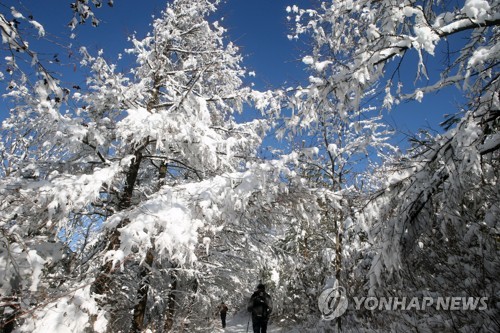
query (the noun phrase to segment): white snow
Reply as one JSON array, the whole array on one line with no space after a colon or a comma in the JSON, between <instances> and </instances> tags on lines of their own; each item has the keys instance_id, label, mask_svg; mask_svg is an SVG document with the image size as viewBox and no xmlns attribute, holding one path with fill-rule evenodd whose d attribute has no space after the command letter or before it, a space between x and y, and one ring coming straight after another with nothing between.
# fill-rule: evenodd
<instances>
[{"instance_id":1,"label":"white snow","mask_svg":"<svg viewBox=\"0 0 500 333\"><path fill-rule=\"evenodd\" d=\"M305 56L302 60L303 63L307 65L310 65L314 63L314 58L311 56Z\"/></svg>"},{"instance_id":2,"label":"white snow","mask_svg":"<svg viewBox=\"0 0 500 333\"><path fill-rule=\"evenodd\" d=\"M30 20L29 22L38 30L39 37L41 37L45 36L45 30L43 26L38 22L34 20Z\"/></svg>"},{"instance_id":3,"label":"white snow","mask_svg":"<svg viewBox=\"0 0 500 333\"><path fill-rule=\"evenodd\" d=\"M315 67L316 71L320 72L324 71L324 70L328 65L332 64L332 62L328 60L324 61L318 62L315 63Z\"/></svg>"},{"instance_id":4,"label":"white snow","mask_svg":"<svg viewBox=\"0 0 500 333\"><path fill-rule=\"evenodd\" d=\"M14 18L19 19L24 19L24 16L19 12L14 8L16 7L11 7L11 12Z\"/></svg>"},{"instance_id":5,"label":"white snow","mask_svg":"<svg viewBox=\"0 0 500 333\"><path fill-rule=\"evenodd\" d=\"M422 89L421 91L420 89L416 91L415 94L415 98L418 102L422 102L423 96L424 98L424 92L423 94Z\"/></svg>"},{"instance_id":6,"label":"white snow","mask_svg":"<svg viewBox=\"0 0 500 333\"><path fill-rule=\"evenodd\" d=\"M490 8L488 1L484 0L467 0L462 10L468 17L478 23L484 23L488 16L488 12Z\"/></svg>"},{"instance_id":7,"label":"white snow","mask_svg":"<svg viewBox=\"0 0 500 333\"><path fill-rule=\"evenodd\" d=\"M30 288L30 291L34 292L37 291L39 282L40 276L44 267L45 261L43 258L38 255L36 250L30 250L27 255L27 259L32 268L32 280Z\"/></svg>"},{"instance_id":8,"label":"white snow","mask_svg":"<svg viewBox=\"0 0 500 333\"><path fill-rule=\"evenodd\" d=\"M220 320L217 317L217 321L214 324L215 327L213 333L247 333L247 326L248 328L248 332L253 332L251 319L250 314L245 312L243 312L232 315L228 312L227 323L225 330L221 328ZM288 329L276 326L271 318L267 331L269 333L292 333Z\"/></svg>"}]
</instances>

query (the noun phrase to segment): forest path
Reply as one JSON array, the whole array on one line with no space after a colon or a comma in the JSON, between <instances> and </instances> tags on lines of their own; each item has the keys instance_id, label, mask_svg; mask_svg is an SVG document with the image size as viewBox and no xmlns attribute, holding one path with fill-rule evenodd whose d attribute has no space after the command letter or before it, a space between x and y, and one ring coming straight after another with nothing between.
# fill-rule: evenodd
<instances>
[{"instance_id":1,"label":"forest path","mask_svg":"<svg viewBox=\"0 0 500 333\"><path fill-rule=\"evenodd\" d=\"M248 328L248 333L253 333L252 324L249 314L243 313L239 313L232 316L228 316L226 322L227 324L225 329L220 328L220 319L217 323L219 327L213 332L218 333L246 333ZM285 333L285 330L283 328L275 326L271 320L267 330L268 333Z\"/></svg>"}]
</instances>

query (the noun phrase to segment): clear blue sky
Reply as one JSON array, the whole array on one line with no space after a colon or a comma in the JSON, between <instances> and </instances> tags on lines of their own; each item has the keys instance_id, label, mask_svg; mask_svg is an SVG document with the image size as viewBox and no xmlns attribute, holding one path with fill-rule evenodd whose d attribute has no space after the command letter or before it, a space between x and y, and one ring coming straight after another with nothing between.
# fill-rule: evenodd
<instances>
[{"instance_id":1,"label":"clear blue sky","mask_svg":"<svg viewBox=\"0 0 500 333\"><path fill-rule=\"evenodd\" d=\"M301 75L299 55L296 49L299 43L290 42L286 37L288 32L285 8L291 4L309 4L307 0L292 1L288 0L230 0L220 6L215 18L223 17L222 25L227 28L231 40L241 47L242 53L245 57L245 66L249 69L257 72L256 82L261 89L271 85L279 85L286 81L291 84ZM92 52L102 48L108 57L113 58L124 49L131 46L127 42L127 37L136 32L139 38L149 32L152 15L159 16L160 11L165 8L166 0L144 0L140 1L124 0L115 0L114 7L110 8L105 5L99 9L95 10L96 15L101 21L100 27L94 28L89 24L77 26L76 32L79 37L74 42L85 46ZM68 36L71 32L67 26L72 17L72 13L69 7L69 1L63 0L23 0L24 5L38 21L43 24L47 32L48 37L64 35ZM68 5L60 5L66 1ZM28 11L22 11L26 15Z\"/></svg>"},{"instance_id":2,"label":"clear blue sky","mask_svg":"<svg viewBox=\"0 0 500 333\"><path fill-rule=\"evenodd\" d=\"M254 79L257 88L262 89L293 84L306 76L303 65L300 60L307 49L303 42L289 41L286 37L290 30L286 18L287 14L285 8L296 3L299 7L308 7L314 0L230 0L221 6L217 16L225 17L222 23L229 31L230 39L240 46L242 53L245 57L245 66L250 70L254 70L258 76ZM165 0L144 0L140 1L124 0L115 0L114 8L105 5L94 12L101 21L100 27L94 28L89 24L78 26L76 32L78 36L73 42L77 45L85 45L94 54L100 49L105 50L105 55L111 59L116 59L117 54L130 46L126 38L135 32L139 37L143 36L149 31L152 15L159 16L159 12L165 8ZM456 98L446 93L425 96L423 103L412 102L398 107L390 113L389 123L397 123L400 130L414 131L419 127L430 125L437 129L443 113L454 111L450 107L456 106ZM17 0L4 1L13 3L26 15L32 14L45 28L49 38L65 43L71 41L67 38L60 40L60 36L68 36L71 32L67 26L73 15L66 0L23 0L24 8L20 7ZM83 85L85 78L68 70L63 80L68 84L76 84ZM68 58L68 54L63 51L59 56L62 63L67 63L69 68L72 60ZM2 107L0 119L5 115L6 109ZM46 50L49 55L51 50Z\"/></svg>"}]
</instances>

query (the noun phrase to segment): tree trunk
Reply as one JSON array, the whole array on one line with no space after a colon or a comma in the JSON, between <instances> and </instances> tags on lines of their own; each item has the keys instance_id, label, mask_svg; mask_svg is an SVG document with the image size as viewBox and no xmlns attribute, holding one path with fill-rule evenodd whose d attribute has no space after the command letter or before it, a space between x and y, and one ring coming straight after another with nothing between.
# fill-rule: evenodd
<instances>
[{"instance_id":1,"label":"tree trunk","mask_svg":"<svg viewBox=\"0 0 500 333\"><path fill-rule=\"evenodd\" d=\"M341 213L336 216L335 217L336 244L335 253L336 251L335 268L335 274L336 280L340 283L342 267L342 253L343 231L343 214ZM342 328L341 323L341 317L336 317L336 321L338 332L341 332Z\"/></svg>"},{"instance_id":2,"label":"tree trunk","mask_svg":"<svg viewBox=\"0 0 500 333\"><path fill-rule=\"evenodd\" d=\"M120 210L123 210L129 208L131 204L131 199L133 194L133 190L136 182L142 159L142 153L138 150L135 154L135 158L130 167L127 173L125 186L123 195L120 199L118 206ZM93 283L93 289L95 293L102 295L106 293L109 287L109 284L111 280L112 266L112 262L107 262L102 269L102 271ZM109 242L105 251L115 250L120 247L120 234L119 229L127 225L131 221L128 219L123 219L114 230L109 239Z\"/></svg>"},{"instance_id":3,"label":"tree trunk","mask_svg":"<svg viewBox=\"0 0 500 333\"><path fill-rule=\"evenodd\" d=\"M134 306L132 327L131 329L131 333L134 333L142 331L144 327L144 320L145 316L148 297L149 287L149 277L154 260L153 249L149 249L146 256L145 265L141 268L140 277L140 281L138 289L137 294L138 303ZM162 162L159 171L159 176L158 189L162 186L167 172L167 167L166 163ZM157 95L157 90L155 90L155 91Z\"/></svg>"},{"instance_id":4,"label":"tree trunk","mask_svg":"<svg viewBox=\"0 0 500 333\"><path fill-rule=\"evenodd\" d=\"M141 332L143 329L147 303L149 287L149 276L154 259L153 251L150 249L147 253L145 263L141 269L140 276L140 282L137 294L138 303L134 306L132 327L131 329L131 333Z\"/></svg>"},{"instance_id":5,"label":"tree trunk","mask_svg":"<svg viewBox=\"0 0 500 333\"><path fill-rule=\"evenodd\" d=\"M118 205L118 210L123 210L128 208L131 206L134 187L136 183L139 172L142 159L142 147L135 152L135 159L132 161L126 176L126 181L122 197L120 199ZM96 295L105 295L109 293L113 282L112 276L114 268L112 262L108 261L103 266L100 272L92 284L91 288ZM130 220L126 217L116 226L111 234L105 251L117 250L121 245L119 229L129 224ZM96 300L101 307L105 307L109 302L106 297ZM112 323L120 319L110 312L111 317L109 321ZM92 321L96 320L95 316L93 316L91 320Z\"/></svg>"},{"instance_id":6,"label":"tree trunk","mask_svg":"<svg viewBox=\"0 0 500 333\"><path fill-rule=\"evenodd\" d=\"M175 308L176 298L177 284L176 265L172 265L172 270L170 276L171 283L170 284L170 291L168 297L167 306L167 310L164 328L165 332L170 332L173 327L174 319Z\"/></svg>"}]
</instances>

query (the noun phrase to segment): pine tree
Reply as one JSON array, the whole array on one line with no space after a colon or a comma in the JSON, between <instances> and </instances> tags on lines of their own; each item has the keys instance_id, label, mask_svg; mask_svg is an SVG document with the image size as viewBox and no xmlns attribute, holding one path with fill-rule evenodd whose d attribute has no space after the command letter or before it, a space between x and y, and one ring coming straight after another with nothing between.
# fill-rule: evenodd
<instances>
[{"instance_id":1,"label":"pine tree","mask_svg":"<svg viewBox=\"0 0 500 333\"><path fill-rule=\"evenodd\" d=\"M12 117L4 123L11 130L12 166L2 188L3 222L15 226L14 233L24 247L31 243L24 238L39 234L49 241L69 245L68 255L79 257L70 262L74 272L69 276L53 274L54 282L40 272L49 257L37 249L37 245L30 245L32 258L39 258L36 265L28 259L28 269L36 269L31 297L38 298L34 310L37 316L26 319L20 330L35 331L49 321L65 324L77 331L89 325L96 331L141 331L148 325L169 331L182 324L182 312L189 308L180 306L198 295L199 275L204 269L192 270L202 251L199 246L204 234L215 234L225 215L234 219L235 209L231 206L240 194L245 198L254 188L234 191L224 199L224 193L240 182L224 174L242 172L247 159L254 156L266 126L261 120L240 124L233 117L252 96L249 89L241 87L244 74L238 49L224 38L225 30L218 22L210 23L206 19L216 8L218 2L178 0L172 3L154 23L152 32L143 39L131 38L133 46L128 52L138 60L130 75L116 73L116 66L106 62L101 53L95 58L82 48L83 64L90 67L93 74L88 80L89 92L82 91L66 97L74 99L79 107L62 115L65 101L60 99L50 80L39 81L34 88L35 95L26 94L22 82L13 90L19 101ZM71 303L72 315L66 320L55 320L51 307ZM53 298L48 299L37 293L37 286L53 292ZM159 303L152 295L164 295ZM12 263L19 263L21 258L10 258ZM159 318L149 311L161 311ZM212 189L215 197L206 197ZM15 241L8 246L20 246ZM21 272L11 272L15 278ZM59 284L58 292L51 288Z\"/></svg>"}]
</instances>

